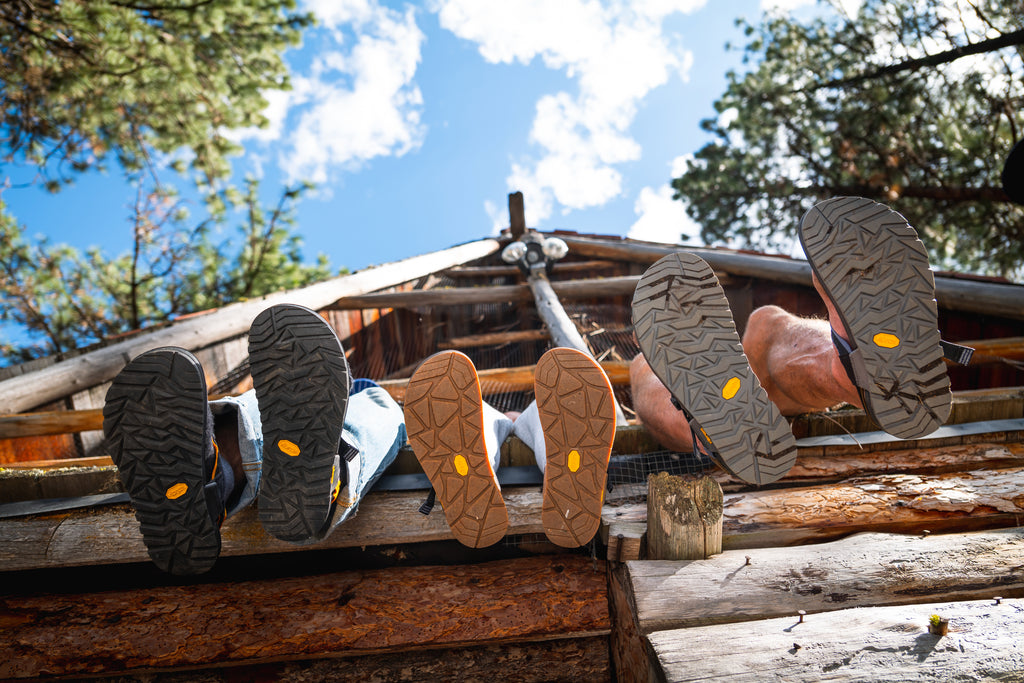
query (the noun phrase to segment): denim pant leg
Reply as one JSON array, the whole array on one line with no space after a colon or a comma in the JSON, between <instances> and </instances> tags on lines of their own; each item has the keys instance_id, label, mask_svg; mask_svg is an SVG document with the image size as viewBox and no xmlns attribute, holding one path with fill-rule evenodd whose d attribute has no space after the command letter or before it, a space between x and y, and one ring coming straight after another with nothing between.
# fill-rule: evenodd
<instances>
[{"instance_id":1,"label":"denim pant leg","mask_svg":"<svg viewBox=\"0 0 1024 683\"><path fill-rule=\"evenodd\" d=\"M532 401L528 407L519 415L513 426L512 433L521 439L533 452L538 466L543 474L546 462L546 446L536 401Z\"/></svg>"},{"instance_id":2,"label":"denim pant leg","mask_svg":"<svg viewBox=\"0 0 1024 683\"><path fill-rule=\"evenodd\" d=\"M513 422L502 413L485 402L483 405L484 441L492 469L496 474L500 466L501 446L513 430Z\"/></svg>"},{"instance_id":3,"label":"denim pant leg","mask_svg":"<svg viewBox=\"0 0 1024 683\"><path fill-rule=\"evenodd\" d=\"M350 396L342 435L345 442L360 452L347 464L348 482L339 494L335 513L332 522L332 529L354 514L361 500L396 457L399 450L406 440L406 433L403 410L386 391L378 387L370 387Z\"/></svg>"},{"instance_id":4,"label":"denim pant leg","mask_svg":"<svg viewBox=\"0 0 1024 683\"><path fill-rule=\"evenodd\" d=\"M252 503L258 493L262 466L263 439L260 414L254 389L237 396L230 396L209 402L214 418L228 411L236 411L238 428L238 445L241 456L245 482L240 497L227 511L227 517L234 515ZM236 488L241 483L235 482Z\"/></svg>"}]
</instances>

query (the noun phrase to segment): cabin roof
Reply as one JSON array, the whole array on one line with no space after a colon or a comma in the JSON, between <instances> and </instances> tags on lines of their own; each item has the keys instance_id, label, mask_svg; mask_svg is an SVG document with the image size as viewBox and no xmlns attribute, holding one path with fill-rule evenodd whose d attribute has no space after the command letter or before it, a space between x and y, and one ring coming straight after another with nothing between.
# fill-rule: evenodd
<instances>
[{"instance_id":1,"label":"cabin roof","mask_svg":"<svg viewBox=\"0 0 1024 683\"><path fill-rule=\"evenodd\" d=\"M452 541L443 516L416 513L428 485L407 447L355 517L314 548L291 546L264 535L252 508L223 525L222 562L210 578L181 587L154 573L102 440L100 411L107 383L129 358L147 348L174 343L194 351L202 362L213 394L236 393L250 387L245 332L260 309L285 300L319 310L341 336L354 375L374 378L401 402L406 381L419 362L440 349L459 348L479 367L484 397L501 410L521 410L532 397L532 368L551 342L522 272L500 260L500 249L513 238L508 230L496 238L485 238L304 288L181 318L172 324L111 340L63 359L45 359L0 372L0 396L10 408L0 419L0 569L10 580L5 602L15 621L0 621L0 632L25 624L39 600L119 631L124 652L78 632L77 647L93 648L91 658L46 645L46 619L38 619L31 649L10 645L0 676L109 675L113 672L269 666L277 674L346 661L363 674L372 663L398 672L397 652L426 672L444 669L437 647L459 647L474 672L495 671L516 645L554 673L567 655L598 680L647 672L648 655L668 680L694 664L680 655L689 636L701 638L703 660L721 655L713 642L734 637L710 624L791 617L798 608L812 613L907 603L916 606L1024 594L1024 577L1015 569L995 577L993 566L1024 566L1019 485L1024 453L1024 286L994 279L935 273L943 337L978 347L971 366L949 369L955 397L951 422L929 438L904 442L876 432L863 412L846 407L793 420L799 454L797 466L775 486L753 488L699 462L662 450L639 425L617 430L601 535L580 554L557 552L540 533L540 480L530 473L532 454L513 436L502 448L503 491L510 518L509 538L496 549L469 552ZM632 418L627 365L637 352L629 306L637 279L660 255L688 247L556 230L571 251L550 270L551 285L575 326L607 371L626 416ZM661 471L713 476L724 492L722 554L687 566L646 560L647 476ZM715 268L742 332L751 311L770 302L802 315L825 315L804 260L725 249L695 249ZM194 616L188 623L151 617L171 633L209 633L211 606L224 599L275 633L274 647L254 645L231 626L218 631L199 655L147 654L143 623L129 616L143 604L178 605L187 593ZM917 563L934 564L940 554L976 558L925 578L888 577L877 595L858 587L886 561L905 566L911 546ZM474 593L478 602L457 597L465 587L500 581L563 612L517 613L502 590ZM444 635L424 618L446 606L458 612L458 627ZM27 590L31 577L81 580L65 601L56 585ZM418 613L393 614L389 607L415 594ZM966 603L945 609L973 624L975 606ZM253 616L256 601L277 605L277 616ZM311 590L326 597L297 611L298 597ZM947 539L929 549L908 541L931 534ZM225 639L250 643L248 654L218 645ZM843 630L822 621L818 643ZM843 574L822 558L850 556ZM894 616L856 616L858 625ZM829 564L828 573L816 575L813 563ZM363 569L337 569L339 558ZM372 638L363 634L368 623L380 632Z\"/></svg>"}]
</instances>

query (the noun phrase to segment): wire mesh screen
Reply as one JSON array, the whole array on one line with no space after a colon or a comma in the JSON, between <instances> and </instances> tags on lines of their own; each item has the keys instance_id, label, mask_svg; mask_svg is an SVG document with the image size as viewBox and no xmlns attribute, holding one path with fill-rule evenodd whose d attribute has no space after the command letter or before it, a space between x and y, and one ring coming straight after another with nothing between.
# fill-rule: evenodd
<instances>
[{"instance_id":1,"label":"wire mesh screen","mask_svg":"<svg viewBox=\"0 0 1024 683\"><path fill-rule=\"evenodd\" d=\"M408 378L423 359L442 348L456 348L471 359L479 372L482 395L488 404L511 417L525 410L534 399L532 375L500 371L512 369L530 369L552 345L550 339L501 341L502 334L526 330L542 330L544 326L531 302L503 302L445 307L427 307L389 312L362 329L348 340L353 349L349 359L354 375L382 379ZM608 472L608 504L638 503L646 500L647 476L661 472L676 474L701 474L714 467L705 456L657 449L649 440L646 444L627 443L613 452ZM564 308L596 359L626 367L639 351L633 332L629 302L625 296L596 302L563 302ZM621 378L612 384L615 399L626 417L632 421L635 417L631 388ZM499 335L498 341L476 344L462 342L482 334ZM410 346L417 346L421 350L410 355ZM533 543L532 539L524 538L515 542ZM382 343L384 348L371 348Z\"/></svg>"}]
</instances>

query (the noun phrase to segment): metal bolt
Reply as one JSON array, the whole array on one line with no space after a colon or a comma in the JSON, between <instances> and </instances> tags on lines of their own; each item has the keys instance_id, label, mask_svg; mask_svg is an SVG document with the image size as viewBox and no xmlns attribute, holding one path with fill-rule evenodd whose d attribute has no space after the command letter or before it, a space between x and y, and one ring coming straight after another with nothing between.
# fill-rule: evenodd
<instances>
[{"instance_id":1,"label":"metal bolt","mask_svg":"<svg viewBox=\"0 0 1024 683\"><path fill-rule=\"evenodd\" d=\"M806 615L806 611L804 610L798 610L799 619L798 623L803 623L804 621L804 616Z\"/></svg>"},{"instance_id":2,"label":"metal bolt","mask_svg":"<svg viewBox=\"0 0 1024 683\"><path fill-rule=\"evenodd\" d=\"M994 596L995 604L998 605L1001 603L1002 597L1000 596L996 596L995 598Z\"/></svg>"}]
</instances>

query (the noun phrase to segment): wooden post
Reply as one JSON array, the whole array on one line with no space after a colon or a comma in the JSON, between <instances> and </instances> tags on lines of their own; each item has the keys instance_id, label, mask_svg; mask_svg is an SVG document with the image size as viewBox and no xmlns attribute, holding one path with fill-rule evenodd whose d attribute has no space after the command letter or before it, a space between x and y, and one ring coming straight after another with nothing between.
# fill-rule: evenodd
<instances>
[{"instance_id":1,"label":"wooden post","mask_svg":"<svg viewBox=\"0 0 1024 683\"><path fill-rule=\"evenodd\" d=\"M544 271L538 268L531 273L527 281L533 294L538 312L547 327L555 347L573 348L593 357L592 352L567 314ZM621 408L613 396L617 426L626 426L628 422Z\"/></svg>"},{"instance_id":2,"label":"wooden post","mask_svg":"<svg viewBox=\"0 0 1024 683\"><path fill-rule=\"evenodd\" d=\"M526 230L524 203L523 194L520 192L509 193L508 197L510 220L510 230L513 241L521 238Z\"/></svg>"},{"instance_id":3,"label":"wooden post","mask_svg":"<svg viewBox=\"0 0 1024 683\"><path fill-rule=\"evenodd\" d=\"M648 478L648 524L647 537L648 559L681 560L705 559L722 552L723 493L719 483L708 475L697 479L686 479L662 472Z\"/></svg>"}]
</instances>

